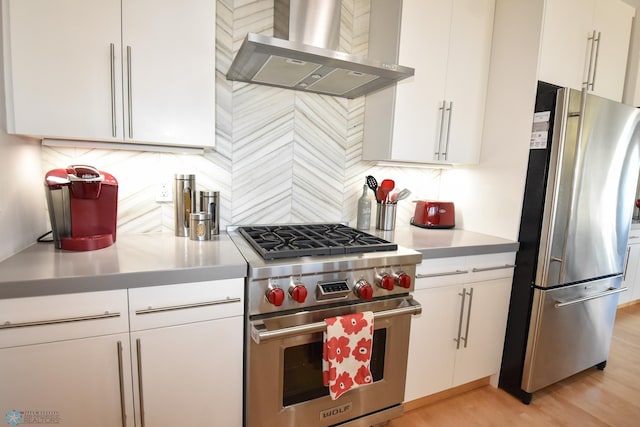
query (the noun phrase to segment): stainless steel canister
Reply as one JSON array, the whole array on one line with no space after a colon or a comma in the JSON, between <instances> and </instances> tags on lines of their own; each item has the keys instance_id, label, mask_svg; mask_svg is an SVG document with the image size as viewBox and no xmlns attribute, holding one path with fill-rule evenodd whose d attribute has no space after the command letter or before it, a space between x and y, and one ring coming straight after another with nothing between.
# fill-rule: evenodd
<instances>
[{"instance_id":1,"label":"stainless steel canister","mask_svg":"<svg viewBox=\"0 0 640 427\"><path fill-rule=\"evenodd\" d=\"M190 214L190 239L200 241L211 240L211 215L207 212L198 212Z\"/></svg>"},{"instance_id":2,"label":"stainless steel canister","mask_svg":"<svg viewBox=\"0 0 640 427\"><path fill-rule=\"evenodd\" d=\"M219 234L219 191L200 191L199 196L200 210L204 212L208 212L211 216L211 236Z\"/></svg>"},{"instance_id":3,"label":"stainless steel canister","mask_svg":"<svg viewBox=\"0 0 640 427\"><path fill-rule=\"evenodd\" d=\"M175 216L175 236L189 236L190 220L190 214L196 211L196 206L195 175L191 174L175 174L174 200Z\"/></svg>"},{"instance_id":4,"label":"stainless steel canister","mask_svg":"<svg viewBox=\"0 0 640 427\"><path fill-rule=\"evenodd\" d=\"M383 203L377 202L376 223L376 229L381 230L395 230L396 213L397 203Z\"/></svg>"}]
</instances>

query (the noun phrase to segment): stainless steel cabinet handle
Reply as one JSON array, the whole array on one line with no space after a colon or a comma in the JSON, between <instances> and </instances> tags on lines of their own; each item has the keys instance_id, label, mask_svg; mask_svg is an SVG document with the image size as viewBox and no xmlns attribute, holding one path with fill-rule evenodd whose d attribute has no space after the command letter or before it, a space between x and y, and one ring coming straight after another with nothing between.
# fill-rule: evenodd
<instances>
[{"instance_id":1,"label":"stainless steel cabinet handle","mask_svg":"<svg viewBox=\"0 0 640 427\"><path fill-rule=\"evenodd\" d=\"M467 294L469 297L468 309L467 314L467 320L466 325L465 336L459 339L464 340L464 348L467 348L469 334L470 322L470 317L472 308L473 296L473 288L470 288L470 290Z\"/></svg>"},{"instance_id":2,"label":"stainless steel cabinet handle","mask_svg":"<svg viewBox=\"0 0 640 427\"><path fill-rule=\"evenodd\" d=\"M628 290L627 286L622 288L610 288L604 292L568 301L556 300L555 308L559 308L587 301L604 297L623 292Z\"/></svg>"},{"instance_id":3,"label":"stainless steel cabinet handle","mask_svg":"<svg viewBox=\"0 0 640 427\"><path fill-rule=\"evenodd\" d=\"M116 109L115 86L115 47L114 43L110 43L110 68L111 102L111 110L112 132L112 136L115 137L117 136L116 121Z\"/></svg>"},{"instance_id":4,"label":"stainless steel cabinet handle","mask_svg":"<svg viewBox=\"0 0 640 427\"><path fill-rule=\"evenodd\" d=\"M601 33L594 30L587 40L591 44L589 56L589 62L587 75L587 79L583 82L583 86L588 90L593 90L594 86L597 63L599 51L599 47L600 37Z\"/></svg>"},{"instance_id":5,"label":"stainless steel cabinet handle","mask_svg":"<svg viewBox=\"0 0 640 427\"><path fill-rule=\"evenodd\" d=\"M111 313L107 311L103 314L84 316L67 318L53 319L47 320L12 323L9 320L0 325L0 329L5 329L37 326L52 325L66 323L86 321L103 319L119 317L121 312L117 312Z\"/></svg>"},{"instance_id":6,"label":"stainless steel cabinet handle","mask_svg":"<svg viewBox=\"0 0 640 427\"><path fill-rule=\"evenodd\" d=\"M446 136L444 148L444 151L442 151L443 160L447 161L449 143L450 141L450 131L452 118L452 114L453 102L449 102L449 106L445 111L449 112L448 113L447 127L446 132Z\"/></svg>"},{"instance_id":7,"label":"stainless steel cabinet handle","mask_svg":"<svg viewBox=\"0 0 640 427\"><path fill-rule=\"evenodd\" d=\"M320 332L326 330L326 323L323 321L268 331L259 331L253 322L251 326L251 335L254 341L258 344L264 341L298 335ZM419 315L422 311L422 307L416 300L407 300L408 306L374 313L374 321L404 315Z\"/></svg>"},{"instance_id":8,"label":"stainless steel cabinet handle","mask_svg":"<svg viewBox=\"0 0 640 427\"><path fill-rule=\"evenodd\" d=\"M138 377L138 387L139 395L140 415L141 427L145 427L145 413L144 406L143 383L142 366L141 343L141 339L137 337L136 342L137 361Z\"/></svg>"},{"instance_id":9,"label":"stainless steel cabinet handle","mask_svg":"<svg viewBox=\"0 0 640 427\"><path fill-rule=\"evenodd\" d=\"M437 145L435 153L436 160L440 160L440 156L442 151L442 143L444 132L445 112L446 104L446 100L442 100L442 104L439 108L440 114L440 125L438 138Z\"/></svg>"},{"instance_id":10,"label":"stainless steel cabinet handle","mask_svg":"<svg viewBox=\"0 0 640 427\"><path fill-rule=\"evenodd\" d=\"M470 271L466 270L456 270L454 271L437 273L427 274L416 274L416 279L437 277L455 275L467 274Z\"/></svg>"},{"instance_id":11,"label":"stainless steel cabinet handle","mask_svg":"<svg viewBox=\"0 0 640 427\"><path fill-rule=\"evenodd\" d=\"M180 310L205 307L219 305L223 304L236 303L241 302L241 298L232 298L228 297L223 300L217 300L199 303L188 304L153 308L142 309L134 311L136 315L142 315L161 312Z\"/></svg>"},{"instance_id":12,"label":"stainless steel cabinet handle","mask_svg":"<svg viewBox=\"0 0 640 427\"><path fill-rule=\"evenodd\" d=\"M122 352L123 350L121 341L117 341L117 358L118 362L119 382L120 399L121 415L121 423L122 427L126 427L126 413L125 406L124 383L123 361Z\"/></svg>"},{"instance_id":13,"label":"stainless steel cabinet handle","mask_svg":"<svg viewBox=\"0 0 640 427\"><path fill-rule=\"evenodd\" d=\"M132 139L133 137L132 111L132 70L131 61L132 59L131 46L127 46L127 73L128 87L127 94L128 100L127 98L128 104L128 126L129 138Z\"/></svg>"},{"instance_id":14,"label":"stainless steel cabinet handle","mask_svg":"<svg viewBox=\"0 0 640 427\"><path fill-rule=\"evenodd\" d=\"M504 269L509 269L517 267L515 266L517 265L510 264L506 264L501 266L496 266L480 268L474 268L473 267L472 272L482 272L495 270Z\"/></svg>"},{"instance_id":15,"label":"stainless steel cabinet handle","mask_svg":"<svg viewBox=\"0 0 640 427\"><path fill-rule=\"evenodd\" d=\"M466 289L463 288L461 293L457 294L462 297L460 308L459 322L458 329L457 338L453 338L456 343L456 349L460 348L461 335L462 331L462 324L464 313L465 302L466 296Z\"/></svg>"}]
</instances>

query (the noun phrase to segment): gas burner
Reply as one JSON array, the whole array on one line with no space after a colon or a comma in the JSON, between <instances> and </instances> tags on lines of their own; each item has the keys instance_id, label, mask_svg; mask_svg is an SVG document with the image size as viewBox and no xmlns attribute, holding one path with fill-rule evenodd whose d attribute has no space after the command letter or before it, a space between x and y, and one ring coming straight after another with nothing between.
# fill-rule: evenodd
<instances>
[{"instance_id":1,"label":"gas burner","mask_svg":"<svg viewBox=\"0 0 640 427\"><path fill-rule=\"evenodd\" d=\"M266 260L296 257L324 255L335 255L383 251L393 251L398 249L396 244L342 224L286 225L239 227L239 232L258 252Z\"/></svg>"}]
</instances>

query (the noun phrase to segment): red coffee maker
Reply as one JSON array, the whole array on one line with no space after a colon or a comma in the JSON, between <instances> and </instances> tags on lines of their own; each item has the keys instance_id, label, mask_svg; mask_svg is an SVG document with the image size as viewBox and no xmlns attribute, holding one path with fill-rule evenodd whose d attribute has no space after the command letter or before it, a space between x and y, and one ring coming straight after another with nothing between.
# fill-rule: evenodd
<instances>
[{"instance_id":1,"label":"red coffee maker","mask_svg":"<svg viewBox=\"0 0 640 427\"><path fill-rule=\"evenodd\" d=\"M55 169L48 172L45 177L45 189L54 242L57 248L74 251L88 251L108 247L116 241L117 203L118 182L112 175L87 165L73 165L63 169Z\"/></svg>"}]
</instances>

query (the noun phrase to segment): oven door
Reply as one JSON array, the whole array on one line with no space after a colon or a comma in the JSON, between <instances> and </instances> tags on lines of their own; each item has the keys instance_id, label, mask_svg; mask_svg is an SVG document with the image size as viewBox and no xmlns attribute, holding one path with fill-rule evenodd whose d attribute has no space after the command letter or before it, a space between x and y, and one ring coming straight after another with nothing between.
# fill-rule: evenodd
<instances>
[{"instance_id":1,"label":"oven door","mask_svg":"<svg viewBox=\"0 0 640 427\"><path fill-rule=\"evenodd\" d=\"M367 426L383 422L401 414L404 395L411 315L421 313L421 306L410 296L379 301L329 308L261 319L255 317L249 320L250 335L247 339L247 356L245 398L246 425L250 427L328 426L342 424L353 426ZM363 311L372 311L374 315L374 328L371 363L373 383L349 391L336 400L332 400L322 380L322 343L325 326L324 319Z\"/></svg>"}]
</instances>

